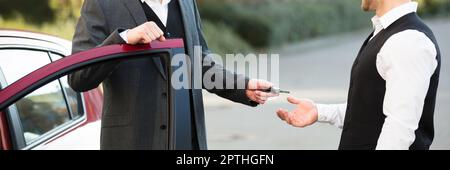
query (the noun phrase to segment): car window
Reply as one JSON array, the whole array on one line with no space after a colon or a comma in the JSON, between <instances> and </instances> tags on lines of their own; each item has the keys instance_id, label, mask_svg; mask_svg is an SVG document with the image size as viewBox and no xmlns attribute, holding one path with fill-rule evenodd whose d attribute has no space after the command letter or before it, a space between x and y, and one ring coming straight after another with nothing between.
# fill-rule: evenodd
<instances>
[{"instance_id":1,"label":"car window","mask_svg":"<svg viewBox=\"0 0 450 170\"><path fill-rule=\"evenodd\" d=\"M69 111L59 79L36 90L20 100L13 105L17 110L26 144L28 145L46 133L69 121L70 120ZM0 67L6 80L7 86L17 81L17 80L43 66L50 63L50 58L47 52L21 49L5 49L0 51Z\"/></svg>"},{"instance_id":2,"label":"car window","mask_svg":"<svg viewBox=\"0 0 450 170\"><path fill-rule=\"evenodd\" d=\"M50 59L48 56L47 52L39 51L28 50L16 49L4 49L0 51L0 67L4 74L6 81L8 85L13 83L28 74L32 72L45 65L50 63Z\"/></svg>"},{"instance_id":3,"label":"car window","mask_svg":"<svg viewBox=\"0 0 450 170\"><path fill-rule=\"evenodd\" d=\"M65 76L60 79L60 80L62 87L63 87L66 94L66 98L68 103L68 105L72 114L73 119L77 118L83 115L83 107L80 93L76 92L70 87L68 83L67 76Z\"/></svg>"},{"instance_id":4,"label":"car window","mask_svg":"<svg viewBox=\"0 0 450 170\"><path fill-rule=\"evenodd\" d=\"M40 88L17 102L16 101L16 105L22 125L25 141L27 145L31 143L42 135L61 125L70 120L69 113L62 91L61 87L58 81L53 81L55 82L50 83L45 86Z\"/></svg>"},{"instance_id":5,"label":"car window","mask_svg":"<svg viewBox=\"0 0 450 170\"><path fill-rule=\"evenodd\" d=\"M72 114L73 118L76 118L82 116L83 112L83 108L81 100L81 94L77 92L76 92L69 86L67 76L65 76L59 79L63 88L66 94L66 96L69 107ZM50 53L51 60L54 61L61 59L62 57L61 55L53 53Z\"/></svg>"}]
</instances>

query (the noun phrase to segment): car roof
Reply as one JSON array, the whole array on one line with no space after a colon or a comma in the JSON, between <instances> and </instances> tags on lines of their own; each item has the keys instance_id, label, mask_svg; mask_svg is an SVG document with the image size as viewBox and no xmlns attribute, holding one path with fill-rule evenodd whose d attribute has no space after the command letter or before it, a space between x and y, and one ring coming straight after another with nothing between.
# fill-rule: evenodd
<instances>
[{"instance_id":1,"label":"car roof","mask_svg":"<svg viewBox=\"0 0 450 170\"><path fill-rule=\"evenodd\" d=\"M59 53L65 56L70 55L71 51L71 42L67 40L50 35L46 34L20 30L0 29L0 48L19 47L26 47L38 49L47 50L54 52Z\"/></svg>"}]
</instances>

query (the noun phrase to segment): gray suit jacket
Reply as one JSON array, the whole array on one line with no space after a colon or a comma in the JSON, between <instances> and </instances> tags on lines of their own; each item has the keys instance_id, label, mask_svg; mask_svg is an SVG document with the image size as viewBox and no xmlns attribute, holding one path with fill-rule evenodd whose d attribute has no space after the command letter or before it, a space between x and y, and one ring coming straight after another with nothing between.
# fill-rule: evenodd
<instances>
[{"instance_id":1,"label":"gray suit jacket","mask_svg":"<svg viewBox=\"0 0 450 170\"><path fill-rule=\"evenodd\" d=\"M92 66L73 73L69 77L69 84L75 90L81 92L93 89L103 82L104 98L101 140L101 149L168 149L168 133L164 127L168 121L167 114L157 114L168 112L166 99L168 90L165 86L168 78L163 75L161 62L157 59L139 59L126 61L115 61L99 65ZM125 43L119 34L123 30L133 28L147 21L146 17L139 0L85 0L82 9L73 40L73 54L78 52L101 46ZM212 61L212 59L205 56L210 53L202 32L200 19L195 0L179 0L184 25L186 50L187 54L193 59L194 55L194 46L203 46L202 56L196 60L205 61ZM192 95L195 125L200 149L207 150L204 112L201 89L194 89ZM256 107L256 103L250 101L245 94L245 90L234 90L212 89L208 91L233 101ZM241 75L237 75L227 71L221 65L213 64L210 66L201 67L204 75L207 70L214 73L225 72L223 80L232 79L248 82L247 78ZM193 75L192 79L203 75Z\"/></svg>"}]
</instances>

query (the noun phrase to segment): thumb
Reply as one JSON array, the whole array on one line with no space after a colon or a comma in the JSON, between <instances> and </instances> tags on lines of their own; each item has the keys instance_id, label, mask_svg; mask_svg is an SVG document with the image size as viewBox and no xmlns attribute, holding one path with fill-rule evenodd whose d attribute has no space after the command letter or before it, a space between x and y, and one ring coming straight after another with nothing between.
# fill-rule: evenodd
<instances>
[{"instance_id":1,"label":"thumb","mask_svg":"<svg viewBox=\"0 0 450 170\"><path fill-rule=\"evenodd\" d=\"M272 83L265 80L258 80L257 83L257 89L268 89L272 87L273 85Z\"/></svg>"},{"instance_id":2,"label":"thumb","mask_svg":"<svg viewBox=\"0 0 450 170\"><path fill-rule=\"evenodd\" d=\"M159 37L159 41L166 41L166 38L164 36L160 36L162 37Z\"/></svg>"},{"instance_id":3,"label":"thumb","mask_svg":"<svg viewBox=\"0 0 450 170\"><path fill-rule=\"evenodd\" d=\"M287 99L289 103L294 104L300 104L301 100L291 96L290 95Z\"/></svg>"}]
</instances>

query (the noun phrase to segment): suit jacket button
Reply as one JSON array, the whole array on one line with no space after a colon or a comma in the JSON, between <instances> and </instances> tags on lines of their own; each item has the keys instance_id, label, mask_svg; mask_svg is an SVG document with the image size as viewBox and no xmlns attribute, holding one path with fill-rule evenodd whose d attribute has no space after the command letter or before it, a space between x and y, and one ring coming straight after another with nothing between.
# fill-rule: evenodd
<instances>
[{"instance_id":1,"label":"suit jacket button","mask_svg":"<svg viewBox=\"0 0 450 170\"><path fill-rule=\"evenodd\" d=\"M167 126L165 125L161 125L160 128L162 130L166 130L167 128Z\"/></svg>"},{"instance_id":2,"label":"suit jacket button","mask_svg":"<svg viewBox=\"0 0 450 170\"><path fill-rule=\"evenodd\" d=\"M164 98L168 97L167 96L167 93L165 92L164 92L160 95Z\"/></svg>"}]
</instances>

